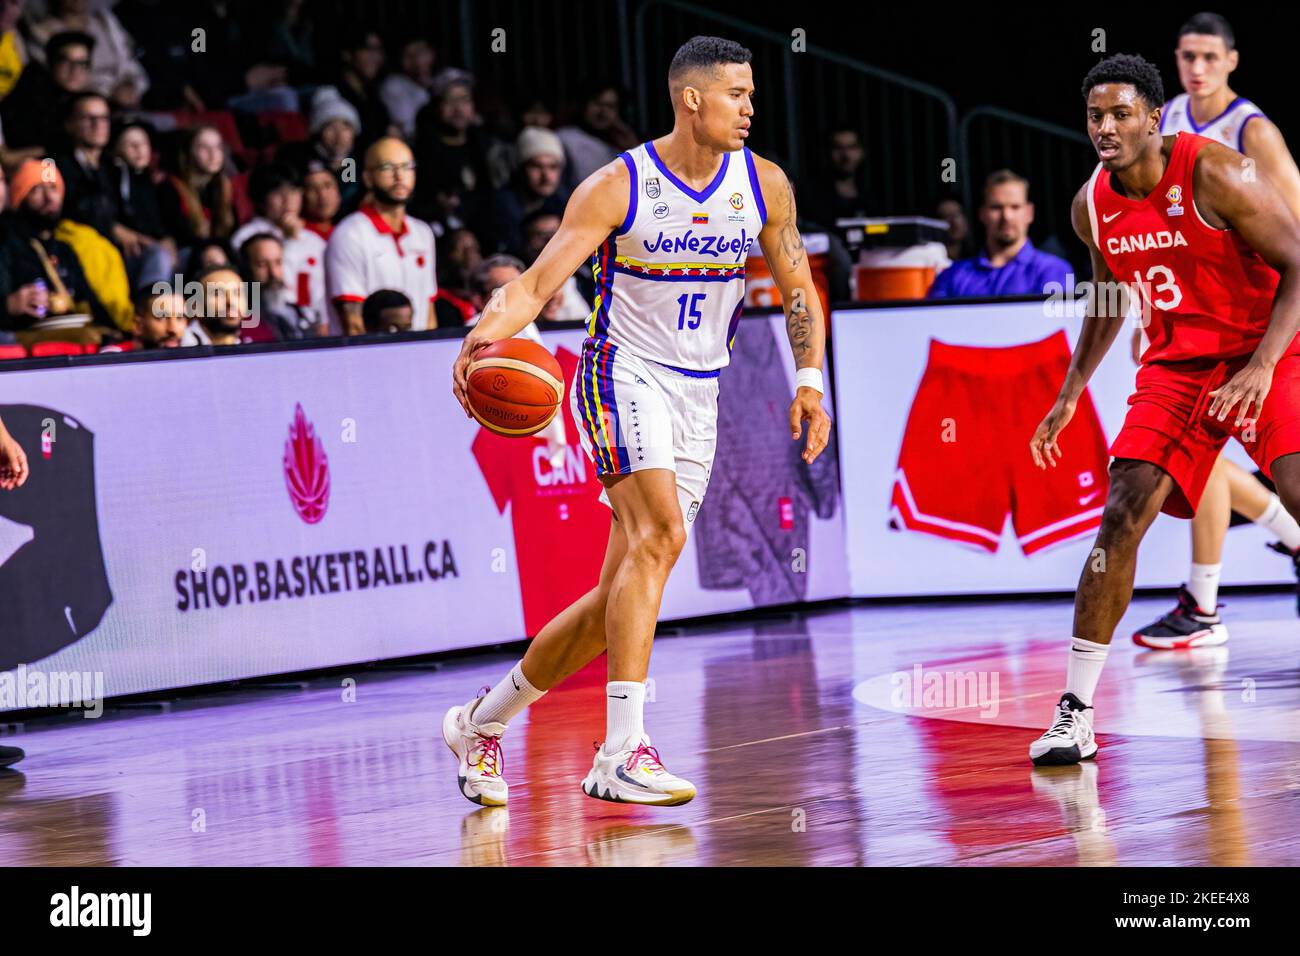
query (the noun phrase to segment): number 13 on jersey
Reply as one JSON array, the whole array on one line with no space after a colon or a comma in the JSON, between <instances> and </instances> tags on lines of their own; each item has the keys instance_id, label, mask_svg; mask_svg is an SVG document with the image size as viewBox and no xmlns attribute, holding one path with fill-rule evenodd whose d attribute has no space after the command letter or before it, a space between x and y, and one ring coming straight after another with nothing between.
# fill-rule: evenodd
<instances>
[{"instance_id":1,"label":"number 13 on jersey","mask_svg":"<svg viewBox=\"0 0 1300 956\"><path fill-rule=\"evenodd\" d=\"M705 298L707 293L698 293L694 294L684 294L678 297L677 301L679 305L678 330L689 329L693 330L699 328L702 318L699 306L700 301Z\"/></svg>"}]
</instances>

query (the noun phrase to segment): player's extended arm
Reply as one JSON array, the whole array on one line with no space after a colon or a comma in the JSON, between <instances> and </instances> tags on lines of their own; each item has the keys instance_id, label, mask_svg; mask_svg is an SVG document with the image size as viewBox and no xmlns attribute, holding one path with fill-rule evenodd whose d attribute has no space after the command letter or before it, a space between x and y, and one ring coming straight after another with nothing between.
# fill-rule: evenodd
<instances>
[{"instance_id":1,"label":"player's extended arm","mask_svg":"<svg viewBox=\"0 0 1300 956\"><path fill-rule=\"evenodd\" d=\"M12 490L24 484L29 474L28 462L22 449L7 431L2 420L0 420L0 490Z\"/></svg>"},{"instance_id":2,"label":"player's extended arm","mask_svg":"<svg viewBox=\"0 0 1300 956\"><path fill-rule=\"evenodd\" d=\"M629 210L630 175L623 160L616 159L591 175L574 191L567 204L560 227L530 267L518 277L497 290L475 327L467 334L453 368L453 391L469 417L466 393L466 374L475 352L491 343L515 336L536 317L546 303L610 233L620 229Z\"/></svg>"},{"instance_id":3,"label":"player's extended arm","mask_svg":"<svg viewBox=\"0 0 1300 956\"><path fill-rule=\"evenodd\" d=\"M786 318L786 329L797 369L815 370L817 375L805 376L817 380L817 387L798 384L800 376L796 373L797 386L789 417L793 440L800 437L804 421L808 422L808 437L803 457L805 462L812 463L827 445L831 420L821 405L822 392L820 382L825 350L825 322L820 298L815 287L807 256L797 224L797 216L793 188L781 169L773 163L755 156L754 160L767 209L767 220L758 238L770 272L781 294Z\"/></svg>"},{"instance_id":4,"label":"player's extended arm","mask_svg":"<svg viewBox=\"0 0 1300 956\"><path fill-rule=\"evenodd\" d=\"M1129 299L1127 287L1117 281L1093 239L1087 203L1088 183L1076 195L1072 205L1072 222L1076 233L1089 250L1093 275L1085 317L1057 400L1032 437L1030 447L1035 464L1040 468L1055 467L1062 453L1057 440L1061 432L1071 419L1090 378L1116 339L1126 313Z\"/></svg>"},{"instance_id":5,"label":"player's extended arm","mask_svg":"<svg viewBox=\"0 0 1300 956\"><path fill-rule=\"evenodd\" d=\"M1223 420L1239 402L1236 425L1259 415L1271 385L1273 370L1300 330L1300 223L1269 180L1255 166L1245 163L1240 154L1217 144L1208 144L1198 154L1193 176L1199 209L1212 227L1230 227L1280 275L1269 324L1249 362L1225 385L1209 393L1213 398L1207 414Z\"/></svg>"}]
</instances>

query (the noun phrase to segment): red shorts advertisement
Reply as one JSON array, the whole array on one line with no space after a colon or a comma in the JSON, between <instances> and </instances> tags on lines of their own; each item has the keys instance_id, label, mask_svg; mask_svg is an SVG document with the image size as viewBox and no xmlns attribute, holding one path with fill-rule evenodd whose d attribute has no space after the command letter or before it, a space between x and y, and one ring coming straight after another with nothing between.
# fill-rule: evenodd
<instances>
[{"instance_id":1,"label":"red shorts advertisement","mask_svg":"<svg viewBox=\"0 0 1300 956\"><path fill-rule=\"evenodd\" d=\"M1100 366L1059 442L1063 455L1056 468L1037 469L1029 452L1030 437L1056 398L1082 321L1082 303L1036 302L954 303L836 311L833 346L852 594L862 597L1073 590L1091 550L1106 495L1110 449L1126 417L1137 371L1129 345L1132 327L1127 325ZM1190 556L1189 523L1162 514L1139 549L1137 586L1175 586L1186 578ZM1287 583L1294 580L1289 564L1267 549L1268 533L1254 526L1240 526L1228 533L1223 562L1225 584ZM1257 469L1240 445L1230 441L1224 454L1250 471Z\"/></svg>"}]
</instances>

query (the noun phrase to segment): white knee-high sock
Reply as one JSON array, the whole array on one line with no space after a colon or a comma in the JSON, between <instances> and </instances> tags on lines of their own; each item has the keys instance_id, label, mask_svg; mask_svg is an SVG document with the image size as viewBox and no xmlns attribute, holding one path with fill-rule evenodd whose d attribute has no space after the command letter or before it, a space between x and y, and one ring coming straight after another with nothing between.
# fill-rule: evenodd
<instances>
[{"instance_id":1,"label":"white knee-high sock","mask_svg":"<svg viewBox=\"0 0 1300 956\"><path fill-rule=\"evenodd\" d=\"M1216 612L1218 591L1222 568L1222 564L1200 564L1192 562L1187 588L1195 600L1199 609L1205 613L1212 615Z\"/></svg>"},{"instance_id":2,"label":"white knee-high sock","mask_svg":"<svg viewBox=\"0 0 1300 956\"><path fill-rule=\"evenodd\" d=\"M607 683L607 733L603 749L606 754L612 754L637 744L643 734L643 713L646 688L644 682L624 681L612 681Z\"/></svg>"},{"instance_id":3,"label":"white knee-high sock","mask_svg":"<svg viewBox=\"0 0 1300 956\"><path fill-rule=\"evenodd\" d=\"M1087 706L1091 706L1094 693L1109 652L1109 645L1092 642L1074 637L1072 641L1068 658L1066 692L1071 693Z\"/></svg>"},{"instance_id":4,"label":"white knee-high sock","mask_svg":"<svg viewBox=\"0 0 1300 956\"><path fill-rule=\"evenodd\" d=\"M524 677L520 661L486 696L473 715L474 723L480 725L491 722L506 724L519 713L542 697L547 692L536 688Z\"/></svg>"},{"instance_id":5,"label":"white knee-high sock","mask_svg":"<svg viewBox=\"0 0 1300 956\"><path fill-rule=\"evenodd\" d=\"M1294 551L1300 548L1300 526L1285 508L1277 495L1272 494L1270 503L1263 514L1257 519L1255 523L1275 534L1284 545Z\"/></svg>"}]
</instances>

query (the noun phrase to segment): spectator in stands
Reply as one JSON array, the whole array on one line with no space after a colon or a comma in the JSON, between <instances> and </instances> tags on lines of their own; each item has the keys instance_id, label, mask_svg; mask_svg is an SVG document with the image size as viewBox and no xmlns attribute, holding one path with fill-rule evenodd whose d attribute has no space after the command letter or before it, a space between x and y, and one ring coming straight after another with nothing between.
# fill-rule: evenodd
<instances>
[{"instance_id":1,"label":"spectator in stands","mask_svg":"<svg viewBox=\"0 0 1300 956\"><path fill-rule=\"evenodd\" d=\"M523 235L522 260L530 266L559 229L561 217L552 211L538 210L525 217L521 229ZM571 276L562 285L554 299L555 303L546 318L553 321L578 320L587 318L591 311L590 299L585 298L575 277Z\"/></svg>"},{"instance_id":2,"label":"spectator in stands","mask_svg":"<svg viewBox=\"0 0 1300 956\"><path fill-rule=\"evenodd\" d=\"M477 312L472 300L471 286L473 270L482 259L477 238L472 231L463 228L438 236L438 297L435 307L439 328L461 326L472 320Z\"/></svg>"},{"instance_id":3,"label":"spectator in stands","mask_svg":"<svg viewBox=\"0 0 1300 956\"><path fill-rule=\"evenodd\" d=\"M16 171L10 183L9 207L12 211L0 231L0 294L5 304L5 315L0 321L0 327L30 334L23 345L47 336L83 342L100 342L104 331L126 326L131 308L127 299L123 315L115 311L105 298L127 297L126 277L119 255L105 239L83 227L71 229L61 220L65 186L55 164L29 159ZM52 321L62 317L87 316L87 323ZM37 325L50 329L50 336L38 334Z\"/></svg>"},{"instance_id":4,"label":"spectator in stands","mask_svg":"<svg viewBox=\"0 0 1300 956\"><path fill-rule=\"evenodd\" d=\"M219 266L234 268L234 259L225 243L216 239L207 239L199 242L189 250L186 262L186 267L189 272L197 272Z\"/></svg>"},{"instance_id":5,"label":"spectator in stands","mask_svg":"<svg viewBox=\"0 0 1300 956\"><path fill-rule=\"evenodd\" d=\"M633 148L639 143L638 137L620 116L621 94L617 85L606 82L597 82L588 88L577 125L562 126L557 132L567 156L566 185L571 190L598 169L615 159L620 152Z\"/></svg>"},{"instance_id":6,"label":"spectator in stands","mask_svg":"<svg viewBox=\"0 0 1300 956\"><path fill-rule=\"evenodd\" d=\"M135 55L136 43L105 3L91 4L90 0L51 0L49 16L31 25L32 58L43 62L45 45L52 36L69 31L78 31L92 37L93 43L88 88L97 92L122 109L139 107L143 95L150 85L149 78Z\"/></svg>"},{"instance_id":7,"label":"spectator in stands","mask_svg":"<svg viewBox=\"0 0 1300 956\"><path fill-rule=\"evenodd\" d=\"M517 140L520 166L510 186L497 192L495 207L495 231L498 244L508 249L520 249L522 244L521 224L524 218L531 213L545 210L562 216L567 198L560 187L565 163L564 149L556 132L529 126L523 130Z\"/></svg>"},{"instance_id":8,"label":"spectator in stands","mask_svg":"<svg viewBox=\"0 0 1300 956\"><path fill-rule=\"evenodd\" d=\"M1034 218L1034 206L1029 200L1029 181L1009 170L1003 169L993 173L985 181L980 217L986 233L986 251L975 257L956 262L938 275L928 293L929 298L1031 295L1041 293L1048 282L1064 283L1072 268L1066 261L1035 249L1027 235Z\"/></svg>"},{"instance_id":9,"label":"spectator in stands","mask_svg":"<svg viewBox=\"0 0 1300 956\"><path fill-rule=\"evenodd\" d=\"M22 33L16 28L23 11L23 0L0 0L0 101L8 96L17 84L26 65L30 59Z\"/></svg>"},{"instance_id":10,"label":"spectator in stands","mask_svg":"<svg viewBox=\"0 0 1300 956\"><path fill-rule=\"evenodd\" d=\"M335 221L340 210L341 200L338 181L334 173L318 159L308 161L303 178L303 218L305 227L327 241L333 230Z\"/></svg>"},{"instance_id":11,"label":"spectator in stands","mask_svg":"<svg viewBox=\"0 0 1300 956\"><path fill-rule=\"evenodd\" d=\"M480 244L475 234L470 229L460 229L446 234L441 241L440 248L446 250L445 256L439 256L439 279L440 287L445 286L458 295L468 298L472 287L472 276L482 258Z\"/></svg>"},{"instance_id":12,"label":"spectator in stands","mask_svg":"<svg viewBox=\"0 0 1300 956\"><path fill-rule=\"evenodd\" d=\"M343 99L352 105L361 119L357 148L363 150L380 137L389 134L390 119L379 90L379 78L385 62L384 44L376 32L366 29L354 29L343 32L343 36L348 43L340 49L341 63L336 86Z\"/></svg>"},{"instance_id":13,"label":"spectator in stands","mask_svg":"<svg viewBox=\"0 0 1300 956\"><path fill-rule=\"evenodd\" d=\"M205 345L232 346L247 342L273 340L264 326L247 321L252 315L247 302L246 288L238 272L227 266L214 266L203 270L194 279L202 286L202 294L198 302L189 302L190 322L181 342L185 346Z\"/></svg>"},{"instance_id":14,"label":"spectator in stands","mask_svg":"<svg viewBox=\"0 0 1300 956\"><path fill-rule=\"evenodd\" d=\"M833 229L837 219L865 217L872 214L865 179L865 152L858 131L850 127L838 127L828 135L824 174L812 179L800 196L800 215L824 229Z\"/></svg>"},{"instance_id":15,"label":"spectator in stands","mask_svg":"<svg viewBox=\"0 0 1300 956\"><path fill-rule=\"evenodd\" d=\"M489 176L486 147L478 128L481 121L474 103L472 76L465 71L453 68L441 71L435 78L431 100L417 113L414 151L421 168L421 188L415 204L418 214L443 224L445 228L456 228L466 222L475 227L485 220L489 202Z\"/></svg>"},{"instance_id":16,"label":"spectator in stands","mask_svg":"<svg viewBox=\"0 0 1300 956\"><path fill-rule=\"evenodd\" d=\"M369 295L361 307L365 331L369 334L381 334L411 331L414 312L411 302L403 293L394 290L382 289Z\"/></svg>"},{"instance_id":17,"label":"spectator in stands","mask_svg":"<svg viewBox=\"0 0 1300 956\"><path fill-rule=\"evenodd\" d=\"M122 343L107 346L99 350L104 353L179 347L187 330L188 323L184 296L162 283L159 289L145 287L133 297L133 323L130 338Z\"/></svg>"},{"instance_id":18,"label":"spectator in stands","mask_svg":"<svg viewBox=\"0 0 1300 956\"><path fill-rule=\"evenodd\" d=\"M249 194L258 215L237 230L230 244L240 258L245 257L244 245L254 235L268 233L279 240L283 259L282 285L287 284L286 297L311 318L310 326L328 328L329 316L325 306L325 282L324 265L326 242L320 235L305 228L301 215L303 192L297 172L285 164L268 164L254 169L249 179Z\"/></svg>"},{"instance_id":19,"label":"spectator in stands","mask_svg":"<svg viewBox=\"0 0 1300 956\"><path fill-rule=\"evenodd\" d=\"M231 181L225 173L226 156L224 143L219 131L211 125L201 125L186 132L182 140L174 174L168 177L159 193L160 207L166 231L184 248L202 239L215 238L225 241L232 235L237 225Z\"/></svg>"},{"instance_id":20,"label":"spectator in stands","mask_svg":"<svg viewBox=\"0 0 1300 956\"><path fill-rule=\"evenodd\" d=\"M86 89L88 85L94 39L83 32L69 31L57 34L50 38L45 49L48 67L44 68L34 62L28 64L11 93L0 104L0 122L3 126L6 146L10 149L36 148L37 155L44 155L61 145L60 121L68 98Z\"/></svg>"},{"instance_id":21,"label":"spectator in stands","mask_svg":"<svg viewBox=\"0 0 1300 956\"><path fill-rule=\"evenodd\" d=\"M174 241L165 235L159 203L157 187L160 176L153 167L153 150L150 129L141 122L131 121L120 127L113 139L112 175L117 196L118 224L141 237L146 248L153 251L153 263L144 265L130 278L132 289L170 278L176 264L177 252ZM127 244L118 243L125 250Z\"/></svg>"},{"instance_id":22,"label":"spectator in stands","mask_svg":"<svg viewBox=\"0 0 1300 956\"><path fill-rule=\"evenodd\" d=\"M390 122L397 127L409 141L413 141L416 130L416 116L422 107L430 100L434 77L435 52L428 40L419 36L407 37L400 47L401 71L388 76L380 86L380 95L389 115Z\"/></svg>"},{"instance_id":23,"label":"spectator in stands","mask_svg":"<svg viewBox=\"0 0 1300 956\"><path fill-rule=\"evenodd\" d=\"M276 340L293 340L329 333L320 329L321 320L318 312L295 301L295 297L286 283L285 251L280 237L271 232L260 232L246 239L240 251L243 274L249 282L257 284L258 294L255 300L255 317L261 324L268 324Z\"/></svg>"},{"instance_id":24,"label":"spectator in stands","mask_svg":"<svg viewBox=\"0 0 1300 956\"><path fill-rule=\"evenodd\" d=\"M111 117L108 100L98 92L84 91L67 99L63 121L67 145L52 154L66 185L64 216L93 227L103 235L114 239L124 251L131 245L131 252L139 252L129 230L123 231L122 241L114 234L118 216L118 199L111 169L105 153L109 142Z\"/></svg>"},{"instance_id":25,"label":"spectator in stands","mask_svg":"<svg viewBox=\"0 0 1300 956\"><path fill-rule=\"evenodd\" d=\"M951 196L940 200L935 209L936 217L946 222L949 228L945 246L948 258L954 262L972 256L974 248L968 219L959 200Z\"/></svg>"},{"instance_id":26,"label":"spectator in stands","mask_svg":"<svg viewBox=\"0 0 1300 956\"><path fill-rule=\"evenodd\" d=\"M342 209L350 211L360 199L360 186L357 175L355 153L357 139L361 126L361 120L355 107L342 97L336 87L319 87L313 94L309 116L310 139L305 142L287 144L278 151L277 159L300 170L310 171L320 165L334 174Z\"/></svg>"},{"instance_id":27,"label":"spectator in stands","mask_svg":"<svg viewBox=\"0 0 1300 956\"><path fill-rule=\"evenodd\" d=\"M289 68L290 82L299 85L315 71L314 25L310 15L305 12L305 0L277 0L269 32L267 55L272 62L282 63Z\"/></svg>"},{"instance_id":28,"label":"spectator in stands","mask_svg":"<svg viewBox=\"0 0 1300 956\"><path fill-rule=\"evenodd\" d=\"M331 235L326 248L326 275L329 297L336 310L341 330L350 335L363 333L364 325L361 309L366 297L379 289L393 289L405 293L415 307L414 330L437 327L434 307L437 291L434 235L430 226L405 212L416 182L416 165L410 149L399 138L385 137L366 150L363 177L371 200L340 222Z\"/></svg>"}]
</instances>

